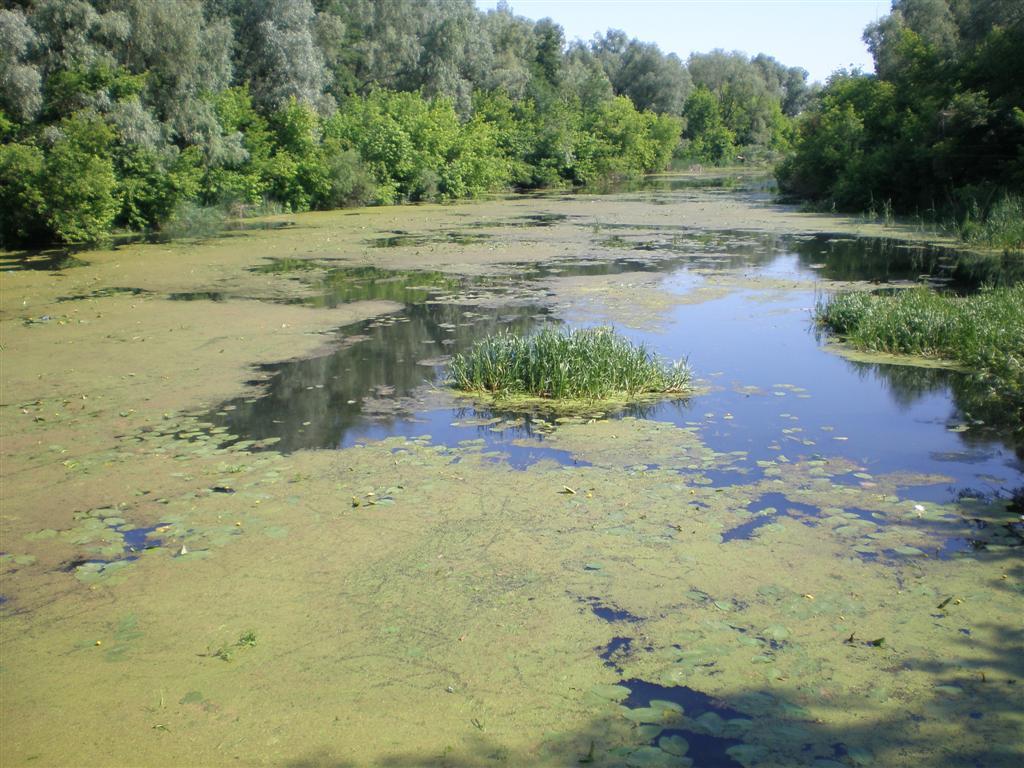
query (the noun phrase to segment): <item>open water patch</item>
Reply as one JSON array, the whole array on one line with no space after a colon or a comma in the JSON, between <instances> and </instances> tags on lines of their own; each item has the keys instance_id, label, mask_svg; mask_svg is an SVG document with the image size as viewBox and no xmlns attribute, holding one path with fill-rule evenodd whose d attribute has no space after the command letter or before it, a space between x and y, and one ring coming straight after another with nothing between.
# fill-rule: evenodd
<instances>
[{"instance_id":1,"label":"open water patch","mask_svg":"<svg viewBox=\"0 0 1024 768\"><path fill-rule=\"evenodd\" d=\"M404 312L342 329L339 351L325 357L262 367L263 395L228 402L207 417L243 441L276 440L275 450L286 452L307 448L341 448L360 440L428 434L443 444L456 445L466 438L455 409L442 408L420 395L443 384L447 358L498 330L527 333L554 322L543 287L556 278L643 271L667 274L670 289L676 277L709 267L772 277L902 280L913 274L961 275L968 267L949 266L954 255L891 241L821 235L797 237L744 232L701 232L648 226L635 244L649 248L650 258L632 253L620 259L562 259L477 279L427 271L394 272L371 267L332 269L323 277L320 294L306 303L326 307L370 298L402 302ZM751 287L717 299L682 304L667 312L663 329L653 330L619 329L669 360L687 356L692 367L710 382L710 391L684 406L668 402L627 407L622 414L698 427L705 444L721 453L744 453L743 461L710 470L706 479L713 488L752 483L784 471L785 463L837 457L851 460L876 475L897 471L949 478L948 482L909 489L904 497L939 501L949 488L976 485L981 477L1016 485L1024 472L1024 450L998 423L998 414L965 421L959 410L978 407L978 399L966 392L965 376L899 365L854 362L822 351L822 341L811 332L809 313L816 297L808 290L765 295ZM567 465L567 456L517 446L490 429L483 436L488 450L501 444L517 468L548 457ZM479 418L501 416L500 407L474 409ZM193 294L188 298L219 300L217 294ZM987 268L973 267L975 275L991 275ZM525 436L542 444L543 432Z\"/></svg>"},{"instance_id":2,"label":"open water patch","mask_svg":"<svg viewBox=\"0 0 1024 768\"><path fill-rule=\"evenodd\" d=\"M722 544L737 540L749 540L760 527L774 522L781 516L791 517L798 520L820 516L821 510L818 506L791 501L785 494L777 492L770 492L764 494L746 507L753 516L751 519L724 532L721 536Z\"/></svg>"},{"instance_id":3,"label":"open water patch","mask_svg":"<svg viewBox=\"0 0 1024 768\"><path fill-rule=\"evenodd\" d=\"M608 623L637 623L642 622L643 618L627 610L596 596L589 596L576 598L582 603L586 604L595 616Z\"/></svg>"},{"instance_id":4,"label":"open water patch","mask_svg":"<svg viewBox=\"0 0 1024 768\"><path fill-rule=\"evenodd\" d=\"M742 735L752 722L745 714L697 690L684 686L665 686L633 678L620 681L616 684L629 690L629 694L621 704L623 715L651 735L648 745L672 756L689 758L695 766L715 766L719 768L742 768L743 764L731 755L730 751L743 746Z\"/></svg>"}]
</instances>

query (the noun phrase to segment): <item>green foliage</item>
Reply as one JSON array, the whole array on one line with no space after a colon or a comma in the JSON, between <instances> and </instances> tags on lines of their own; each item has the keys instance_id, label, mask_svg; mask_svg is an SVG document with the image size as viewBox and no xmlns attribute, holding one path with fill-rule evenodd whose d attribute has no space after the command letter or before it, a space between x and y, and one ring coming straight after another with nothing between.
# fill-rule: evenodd
<instances>
[{"instance_id":1,"label":"green foliage","mask_svg":"<svg viewBox=\"0 0 1024 768\"><path fill-rule=\"evenodd\" d=\"M43 151L33 144L8 143L0 146L0 245L6 247L45 237L50 234L45 222L46 205L41 184L43 174L44 158Z\"/></svg>"},{"instance_id":2,"label":"green foliage","mask_svg":"<svg viewBox=\"0 0 1024 768\"><path fill-rule=\"evenodd\" d=\"M984 216L979 216L969 211L962 228L961 235L967 241L1018 252L1024 252L1024 195L1007 195L999 199Z\"/></svg>"},{"instance_id":3,"label":"green foliage","mask_svg":"<svg viewBox=\"0 0 1024 768\"><path fill-rule=\"evenodd\" d=\"M206 232L215 211L246 212L272 207L293 212L355 204L468 198L503 189L594 185L664 169L679 143L681 110L693 87L686 65L675 56L613 30L589 43L566 44L563 30L549 18L536 21L514 15L507 5L483 13L467 0L21 0L0 11L0 170L0 235L5 246L57 240L80 243L102 241L112 230ZM688 143L696 158L724 160L747 139L777 150L786 142L789 109L800 100L806 72L786 69L771 59L716 54L703 63L717 112L707 129L695 130L701 118L693 108ZM991 76L1011 41L994 37L977 58L977 71ZM992 107L980 94L958 104L966 124Z\"/></svg>"},{"instance_id":4,"label":"green foliage","mask_svg":"<svg viewBox=\"0 0 1024 768\"><path fill-rule=\"evenodd\" d=\"M895 0L893 14L870 26L864 35L875 58L877 75L840 72L831 78L814 106L802 117L794 139L794 154L777 169L780 188L785 192L851 210L868 208L874 200L890 200L897 211L932 211L961 219L971 217L963 231L976 237L985 230L978 213L990 210L998 217L1010 209L991 205L997 200L1024 193L1024 80L1010 63L1024 59L1024 25L1007 4L994 4L985 0ZM1005 221L992 227L1006 229Z\"/></svg>"},{"instance_id":5,"label":"green foliage","mask_svg":"<svg viewBox=\"0 0 1024 768\"><path fill-rule=\"evenodd\" d=\"M192 240L201 240L213 237L219 234L224 228L226 217L225 211L217 206L202 206L192 201L182 201L171 211L165 220L161 222L160 232L163 237L169 240L187 239Z\"/></svg>"},{"instance_id":6,"label":"green foliage","mask_svg":"<svg viewBox=\"0 0 1024 768\"><path fill-rule=\"evenodd\" d=\"M711 93L718 102L720 123L734 136L733 142L738 146L768 149L778 151L786 148L790 120L783 109L784 105L790 110L799 110L805 89L806 72L797 68L787 69L770 57L760 56L748 59L741 53L716 50L706 54L692 54L688 62L695 86ZM724 136L719 136L709 144L722 146ZM701 101L698 106L706 109ZM689 110L684 112L689 119Z\"/></svg>"},{"instance_id":7,"label":"green foliage","mask_svg":"<svg viewBox=\"0 0 1024 768\"><path fill-rule=\"evenodd\" d=\"M340 147L357 152L376 180L378 201L388 203L402 199L417 200L448 199L473 196L507 185L511 169L500 151L498 127L480 115L464 124L460 123L451 101L442 98L429 100L417 94L377 90L364 97L353 97L325 124L325 134Z\"/></svg>"},{"instance_id":8,"label":"green foliage","mask_svg":"<svg viewBox=\"0 0 1024 768\"><path fill-rule=\"evenodd\" d=\"M683 362L666 364L652 356L643 345L637 347L608 328L571 331L564 333L549 328L527 337L504 333L480 341L467 352L453 357L449 370L455 386L466 391L484 392L495 395L522 395L563 400L599 400L628 399L651 393L678 393L687 390L691 374Z\"/></svg>"},{"instance_id":9,"label":"green foliage","mask_svg":"<svg viewBox=\"0 0 1024 768\"><path fill-rule=\"evenodd\" d=\"M724 165L732 161L736 154L735 134L727 128L722 118L718 100L707 88L698 87L687 100L685 105L686 127L683 133L684 142L679 152L685 159L696 162Z\"/></svg>"},{"instance_id":10,"label":"green foliage","mask_svg":"<svg viewBox=\"0 0 1024 768\"><path fill-rule=\"evenodd\" d=\"M65 243L98 243L108 236L119 207L114 192L117 181L110 149L114 139L113 131L98 115L89 111L82 111L60 121L60 135L46 154L41 181L42 194L46 202L46 214L50 229Z\"/></svg>"},{"instance_id":11,"label":"green foliage","mask_svg":"<svg viewBox=\"0 0 1024 768\"><path fill-rule=\"evenodd\" d=\"M840 293L819 303L814 312L818 325L844 337L848 342L861 349L948 359L958 362L988 389L995 399L1016 410L1024 425L1024 284L1012 287L998 288L965 298L942 295L925 288L916 288L885 296L862 293Z\"/></svg>"},{"instance_id":12,"label":"green foliage","mask_svg":"<svg viewBox=\"0 0 1024 768\"><path fill-rule=\"evenodd\" d=\"M123 67L111 65L105 62L97 62L86 68L58 70L52 73L45 83L43 97L43 112L48 119L58 119L75 111L96 104L98 100L102 102L116 102L140 94L145 86L147 74L133 74Z\"/></svg>"}]
</instances>

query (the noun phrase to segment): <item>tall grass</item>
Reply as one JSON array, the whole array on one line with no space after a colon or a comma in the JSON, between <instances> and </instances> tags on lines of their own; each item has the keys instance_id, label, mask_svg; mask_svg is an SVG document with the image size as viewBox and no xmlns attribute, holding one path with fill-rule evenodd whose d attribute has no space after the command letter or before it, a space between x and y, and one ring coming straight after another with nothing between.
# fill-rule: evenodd
<instances>
[{"instance_id":1,"label":"tall grass","mask_svg":"<svg viewBox=\"0 0 1024 768\"><path fill-rule=\"evenodd\" d=\"M964 298L940 294L925 288L908 289L892 295L878 295L863 293L841 293L820 301L815 310L816 322L861 349L948 359L959 363L997 398L1013 410L1024 429L1024 283L1011 287L995 288Z\"/></svg>"},{"instance_id":2,"label":"tall grass","mask_svg":"<svg viewBox=\"0 0 1024 768\"><path fill-rule=\"evenodd\" d=\"M224 229L227 217L226 211L222 207L216 206L202 206L196 203L188 201L176 206L166 221L161 223L159 235L161 240L175 240L182 239L201 240L211 238L220 234Z\"/></svg>"},{"instance_id":3,"label":"tall grass","mask_svg":"<svg viewBox=\"0 0 1024 768\"><path fill-rule=\"evenodd\" d=\"M988 211L986 216L981 217L976 213L969 213L961 226L961 237L968 242L1003 248L1010 251L1024 251L1024 196L1016 195L1007 195L996 202Z\"/></svg>"},{"instance_id":4,"label":"tall grass","mask_svg":"<svg viewBox=\"0 0 1024 768\"><path fill-rule=\"evenodd\" d=\"M483 339L466 352L454 356L449 367L452 381L458 389L501 395L517 395L564 400L609 400L630 399L646 394L684 392L690 383L690 372L684 361L669 364L655 357L642 345L635 345L609 328L590 329L562 332L548 328L529 336L502 333Z\"/></svg>"}]
</instances>

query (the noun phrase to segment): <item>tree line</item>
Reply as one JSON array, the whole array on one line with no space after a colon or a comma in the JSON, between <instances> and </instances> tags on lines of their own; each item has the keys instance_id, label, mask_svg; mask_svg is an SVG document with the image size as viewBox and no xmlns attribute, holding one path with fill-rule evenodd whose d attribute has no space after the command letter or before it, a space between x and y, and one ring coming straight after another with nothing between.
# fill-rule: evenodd
<instances>
[{"instance_id":1,"label":"tree line","mask_svg":"<svg viewBox=\"0 0 1024 768\"><path fill-rule=\"evenodd\" d=\"M864 36L874 59L876 74L842 71L835 73L797 125L793 154L779 167L778 178L783 191L839 208L859 211L891 204L895 211L955 217L968 229L1001 228L1004 242L1024 249L1024 67L1024 4L1017 0L894 0L891 13L867 28Z\"/></svg>"},{"instance_id":2,"label":"tree line","mask_svg":"<svg viewBox=\"0 0 1024 768\"><path fill-rule=\"evenodd\" d=\"M718 51L693 55L686 61L616 30L570 44L555 22L517 17L506 4L482 13L468 0L6 0L0 24L0 246L47 242L96 243L116 230L161 231L205 208L255 210L268 206L296 212L355 204L464 198L499 189L584 185L661 170L671 162L727 163L740 154L757 158L788 149L795 119L815 98L804 69L784 66L771 57Z\"/></svg>"}]
</instances>

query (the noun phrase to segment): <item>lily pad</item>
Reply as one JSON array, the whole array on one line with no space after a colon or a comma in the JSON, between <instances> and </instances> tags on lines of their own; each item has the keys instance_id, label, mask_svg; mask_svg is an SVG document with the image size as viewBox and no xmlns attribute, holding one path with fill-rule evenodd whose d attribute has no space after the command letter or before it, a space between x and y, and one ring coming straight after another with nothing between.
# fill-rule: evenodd
<instances>
[{"instance_id":1,"label":"lily pad","mask_svg":"<svg viewBox=\"0 0 1024 768\"><path fill-rule=\"evenodd\" d=\"M591 688L590 692L602 699L619 702L624 700L629 696L631 691L628 687L621 685L598 684Z\"/></svg>"},{"instance_id":2,"label":"lily pad","mask_svg":"<svg viewBox=\"0 0 1024 768\"><path fill-rule=\"evenodd\" d=\"M685 756L689 749L689 744L686 739L679 735L675 734L663 737L659 739L658 746L660 749L672 755L679 756Z\"/></svg>"}]
</instances>

